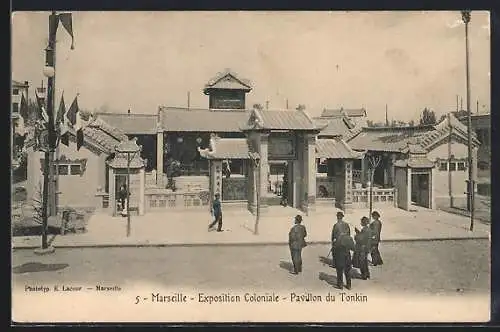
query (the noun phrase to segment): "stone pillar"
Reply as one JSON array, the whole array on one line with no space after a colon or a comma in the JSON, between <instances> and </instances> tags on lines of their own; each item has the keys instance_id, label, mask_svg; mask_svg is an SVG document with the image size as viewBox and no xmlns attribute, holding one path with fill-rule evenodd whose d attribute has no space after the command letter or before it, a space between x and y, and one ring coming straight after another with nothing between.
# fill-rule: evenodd
<instances>
[{"instance_id":1,"label":"stone pillar","mask_svg":"<svg viewBox=\"0 0 500 332\"><path fill-rule=\"evenodd\" d=\"M212 201L215 194L219 193L221 196L221 201L222 199L222 161L220 160L212 160L211 163L212 163L210 169L210 178L212 191L211 194L212 195L211 200Z\"/></svg>"},{"instance_id":2,"label":"stone pillar","mask_svg":"<svg viewBox=\"0 0 500 332\"><path fill-rule=\"evenodd\" d=\"M316 167L316 139L315 135L310 134L305 137L304 148L305 171L304 175L307 180L307 199L306 203L307 207L307 213L315 211L316 193L316 176L317 172Z\"/></svg>"},{"instance_id":3,"label":"stone pillar","mask_svg":"<svg viewBox=\"0 0 500 332\"><path fill-rule=\"evenodd\" d=\"M406 202L407 209L409 212L412 208L411 202L412 190L412 169L408 167L406 170L407 170L406 175L407 173L407 197L406 195L407 204Z\"/></svg>"},{"instance_id":4,"label":"stone pillar","mask_svg":"<svg viewBox=\"0 0 500 332\"><path fill-rule=\"evenodd\" d=\"M260 206L261 210L267 207L267 203L268 191L268 178L267 173L269 169L268 152L269 134L265 133L260 133L259 147L260 161L259 167L260 169L260 182L259 186L260 192L259 191L260 197Z\"/></svg>"},{"instance_id":5,"label":"stone pillar","mask_svg":"<svg viewBox=\"0 0 500 332\"><path fill-rule=\"evenodd\" d=\"M109 167L109 205L111 213L114 215L116 211L116 206L115 187L115 177L113 168Z\"/></svg>"},{"instance_id":6,"label":"stone pillar","mask_svg":"<svg viewBox=\"0 0 500 332\"><path fill-rule=\"evenodd\" d=\"M156 159L157 159L156 168L156 182L157 186L164 188L163 179L163 165L164 155L163 157L164 151L164 133L162 128L158 128L157 133L157 151L156 149L157 154Z\"/></svg>"},{"instance_id":7,"label":"stone pillar","mask_svg":"<svg viewBox=\"0 0 500 332\"><path fill-rule=\"evenodd\" d=\"M368 177L367 173L368 169L367 164L367 160L363 155L363 158L361 160L361 179L360 179L363 186L366 186L367 181Z\"/></svg>"},{"instance_id":8,"label":"stone pillar","mask_svg":"<svg viewBox=\"0 0 500 332\"><path fill-rule=\"evenodd\" d=\"M139 207L138 205L139 212L138 210L139 215L144 215L145 211L145 169L143 168L141 168L139 172L140 180L139 200Z\"/></svg>"},{"instance_id":9,"label":"stone pillar","mask_svg":"<svg viewBox=\"0 0 500 332\"><path fill-rule=\"evenodd\" d=\"M353 165L353 161L351 160L345 160L344 163L344 179L345 177L344 186L344 212L348 211L352 209L352 192L353 182L352 177Z\"/></svg>"},{"instance_id":10,"label":"stone pillar","mask_svg":"<svg viewBox=\"0 0 500 332\"><path fill-rule=\"evenodd\" d=\"M430 209L436 209L435 200L435 179L436 169L434 168L432 168L430 173L430 177L429 181L430 181L429 185L430 191Z\"/></svg>"},{"instance_id":11,"label":"stone pillar","mask_svg":"<svg viewBox=\"0 0 500 332\"><path fill-rule=\"evenodd\" d=\"M394 165L396 161L396 155L393 153L392 152L390 159L390 183L391 187L394 187L395 185L395 167Z\"/></svg>"}]
</instances>

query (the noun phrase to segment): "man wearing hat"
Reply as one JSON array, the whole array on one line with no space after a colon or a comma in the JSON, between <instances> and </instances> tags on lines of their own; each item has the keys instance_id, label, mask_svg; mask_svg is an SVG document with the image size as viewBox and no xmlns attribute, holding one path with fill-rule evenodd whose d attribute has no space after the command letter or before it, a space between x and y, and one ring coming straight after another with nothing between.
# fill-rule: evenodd
<instances>
[{"instance_id":1,"label":"man wearing hat","mask_svg":"<svg viewBox=\"0 0 500 332\"><path fill-rule=\"evenodd\" d=\"M214 203L213 201L211 212L214 218L213 222L208 226L208 228L209 232L217 223L217 232L222 232L222 211L220 199L220 194L216 192Z\"/></svg>"},{"instance_id":2,"label":"man wearing hat","mask_svg":"<svg viewBox=\"0 0 500 332\"><path fill-rule=\"evenodd\" d=\"M367 257L370 250L370 246L371 234L369 227L369 220L366 216L362 216L361 223L362 229L355 228L356 233L355 238L356 245L355 246L355 255L357 262L357 264L360 270L362 279L366 280L370 278L370 274L369 270Z\"/></svg>"},{"instance_id":3,"label":"man wearing hat","mask_svg":"<svg viewBox=\"0 0 500 332\"><path fill-rule=\"evenodd\" d=\"M379 244L381 237L382 222L379 219L380 215L377 211L373 211L372 214L373 221L370 225L371 235L372 235L371 242L371 254L372 264L375 266L384 264L379 250Z\"/></svg>"},{"instance_id":4,"label":"man wearing hat","mask_svg":"<svg viewBox=\"0 0 500 332\"><path fill-rule=\"evenodd\" d=\"M342 289L343 287L343 277L345 274L346 282L346 288L351 290L351 279L350 272L352 265L350 250L354 250L354 242L350 234L350 227L343 219L344 213L340 211L337 214L337 221L332 230L332 253L337 275L337 288Z\"/></svg>"},{"instance_id":5,"label":"man wearing hat","mask_svg":"<svg viewBox=\"0 0 500 332\"><path fill-rule=\"evenodd\" d=\"M305 240L307 233L305 226L301 224L302 222L302 216L297 214L294 221L294 225L291 229L289 233L289 245L293 266L293 270L292 274L297 274L302 272L302 259L301 254L302 250L307 244Z\"/></svg>"}]
</instances>

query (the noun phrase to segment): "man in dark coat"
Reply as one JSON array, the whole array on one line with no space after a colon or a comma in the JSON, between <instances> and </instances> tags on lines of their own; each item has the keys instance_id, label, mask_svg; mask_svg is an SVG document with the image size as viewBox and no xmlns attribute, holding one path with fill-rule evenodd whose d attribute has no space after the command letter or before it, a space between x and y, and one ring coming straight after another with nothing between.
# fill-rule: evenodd
<instances>
[{"instance_id":1,"label":"man in dark coat","mask_svg":"<svg viewBox=\"0 0 500 332\"><path fill-rule=\"evenodd\" d=\"M214 227L216 223L218 224L217 228L217 232L221 232L222 230L222 211L220 199L220 195L221 194L217 193L215 195L215 199L212 205L212 211L211 211L214 218L214 220L208 227L209 231L210 230Z\"/></svg>"},{"instance_id":2,"label":"man in dark coat","mask_svg":"<svg viewBox=\"0 0 500 332\"><path fill-rule=\"evenodd\" d=\"M128 197L127 197L129 193L125 184L124 184L120 186L118 194L118 200L120 205L120 209L122 213L126 208L126 201ZM127 212L128 214L128 211Z\"/></svg>"},{"instance_id":3,"label":"man in dark coat","mask_svg":"<svg viewBox=\"0 0 500 332\"><path fill-rule=\"evenodd\" d=\"M382 222L379 219L380 215L377 211L373 211L372 214L373 221L370 225L371 235L372 235L371 240L371 254L372 264L375 266L384 264L379 250L379 244L381 237Z\"/></svg>"},{"instance_id":4,"label":"man in dark coat","mask_svg":"<svg viewBox=\"0 0 500 332\"><path fill-rule=\"evenodd\" d=\"M343 289L343 277L345 274L346 282L346 288L351 290L351 280L350 271L352 266L351 255L350 251L355 249L353 248L354 242L350 234L350 227L343 219L344 215L343 212L337 212L337 222L334 226L332 232L332 252L337 275L337 288Z\"/></svg>"},{"instance_id":5,"label":"man in dark coat","mask_svg":"<svg viewBox=\"0 0 500 332\"><path fill-rule=\"evenodd\" d=\"M370 278L370 274L368 264L368 259L367 259L370 248L371 234L369 227L369 219L364 216L361 220L362 229L360 230L356 228L355 231L356 232L355 239L356 244L355 249L355 256L360 269L362 279L366 280Z\"/></svg>"},{"instance_id":6,"label":"man in dark coat","mask_svg":"<svg viewBox=\"0 0 500 332\"><path fill-rule=\"evenodd\" d=\"M301 224L302 220L302 216L298 214L295 218L295 225L291 229L289 233L289 246L291 254L293 265L293 269L292 274L297 274L302 272L302 260L301 253L303 248L307 245L305 239L307 232L305 226Z\"/></svg>"}]
</instances>

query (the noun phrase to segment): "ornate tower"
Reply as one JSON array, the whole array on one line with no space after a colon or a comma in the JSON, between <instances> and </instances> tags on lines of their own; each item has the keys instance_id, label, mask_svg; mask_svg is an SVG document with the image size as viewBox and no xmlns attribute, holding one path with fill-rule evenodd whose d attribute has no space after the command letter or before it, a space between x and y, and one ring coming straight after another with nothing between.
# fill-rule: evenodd
<instances>
[{"instance_id":1,"label":"ornate tower","mask_svg":"<svg viewBox=\"0 0 500 332\"><path fill-rule=\"evenodd\" d=\"M235 73L228 69L227 69L220 73L219 73L205 85L204 94L209 95L209 108L212 110L246 110L245 100L246 94L252 90L252 88L249 81L238 77Z\"/></svg>"}]
</instances>

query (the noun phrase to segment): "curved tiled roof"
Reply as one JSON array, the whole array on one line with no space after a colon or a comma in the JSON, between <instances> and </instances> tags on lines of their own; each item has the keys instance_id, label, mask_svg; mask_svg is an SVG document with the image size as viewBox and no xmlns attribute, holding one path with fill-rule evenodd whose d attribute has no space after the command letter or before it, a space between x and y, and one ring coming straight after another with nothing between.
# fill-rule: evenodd
<instances>
[{"instance_id":1,"label":"curved tiled roof","mask_svg":"<svg viewBox=\"0 0 500 332\"><path fill-rule=\"evenodd\" d=\"M112 126L119 129L125 133L130 135L137 134L157 134L157 121L158 117L154 114L120 113L96 113L96 116L101 119L108 123Z\"/></svg>"},{"instance_id":2,"label":"curved tiled roof","mask_svg":"<svg viewBox=\"0 0 500 332\"><path fill-rule=\"evenodd\" d=\"M358 159L362 157L362 153L354 151L345 141L340 138L336 138L332 139L316 139L316 158L346 159Z\"/></svg>"},{"instance_id":3,"label":"curved tiled roof","mask_svg":"<svg viewBox=\"0 0 500 332\"><path fill-rule=\"evenodd\" d=\"M166 132L214 132L218 133L239 132L241 127L247 120L250 114L249 111L216 110L200 109L185 109L162 107L160 116L161 126Z\"/></svg>"},{"instance_id":4,"label":"curved tiled roof","mask_svg":"<svg viewBox=\"0 0 500 332\"><path fill-rule=\"evenodd\" d=\"M252 114L247 118L247 122L240 128L243 130L247 130L256 128L252 122L253 116L258 119L258 129L279 130L320 130L314 121L304 111L290 110L260 110L254 109Z\"/></svg>"},{"instance_id":5,"label":"curved tiled roof","mask_svg":"<svg viewBox=\"0 0 500 332\"><path fill-rule=\"evenodd\" d=\"M215 154L211 155L211 159L249 159L249 149L248 144L246 138L217 138L215 142Z\"/></svg>"},{"instance_id":6,"label":"curved tiled roof","mask_svg":"<svg viewBox=\"0 0 500 332\"><path fill-rule=\"evenodd\" d=\"M210 89L214 88L219 89L233 89L250 91L252 88L250 81L246 79L240 78L235 72L230 69L226 68L225 70L216 74L213 78L209 80L205 86L205 89ZM228 76L233 79L223 80Z\"/></svg>"}]
</instances>

